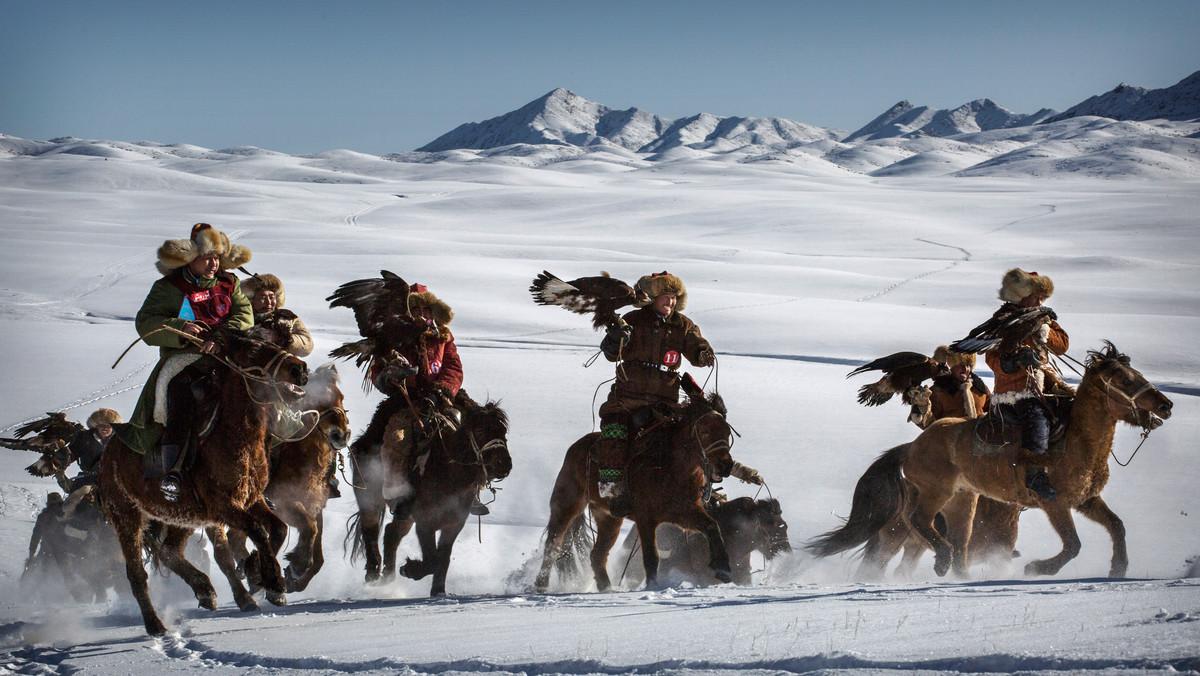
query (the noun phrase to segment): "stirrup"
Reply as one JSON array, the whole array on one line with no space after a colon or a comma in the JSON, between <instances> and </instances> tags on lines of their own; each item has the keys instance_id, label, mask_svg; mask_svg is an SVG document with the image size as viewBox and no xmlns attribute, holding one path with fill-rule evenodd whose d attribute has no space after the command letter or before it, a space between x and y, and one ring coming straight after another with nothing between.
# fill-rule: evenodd
<instances>
[{"instance_id":1,"label":"stirrup","mask_svg":"<svg viewBox=\"0 0 1200 676\"><path fill-rule=\"evenodd\" d=\"M481 516L490 514L490 509L477 498L474 498L469 510L469 514L477 516Z\"/></svg>"},{"instance_id":2,"label":"stirrup","mask_svg":"<svg viewBox=\"0 0 1200 676\"><path fill-rule=\"evenodd\" d=\"M163 497L166 501L174 503L178 501L181 491L181 477L175 472L169 472L161 478L159 487Z\"/></svg>"}]
</instances>

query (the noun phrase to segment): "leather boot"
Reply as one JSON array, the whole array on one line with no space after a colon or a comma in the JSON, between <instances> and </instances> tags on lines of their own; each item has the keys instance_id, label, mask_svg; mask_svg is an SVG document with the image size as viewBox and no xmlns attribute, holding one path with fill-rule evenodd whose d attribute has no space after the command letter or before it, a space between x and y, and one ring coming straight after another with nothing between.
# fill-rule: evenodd
<instances>
[{"instance_id":1,"label":"leather boot","mask_svg":"<svg viewBox=\"0 0 1200 676\"><path fill-rule=\"evenodd\" d=\"M164 499L170 502L176 502L180 495L182 482L181 477L176 468L182 451L180 446L173 444L162 445L161 451L164 474L161 479L159 487Z\"/></svg>"}]
</instances>

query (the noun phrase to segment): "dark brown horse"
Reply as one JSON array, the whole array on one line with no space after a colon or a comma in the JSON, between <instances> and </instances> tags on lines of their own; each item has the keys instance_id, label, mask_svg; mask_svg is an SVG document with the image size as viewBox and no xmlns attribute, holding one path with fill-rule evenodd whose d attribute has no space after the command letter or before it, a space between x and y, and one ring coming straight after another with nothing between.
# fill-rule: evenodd
<instances>
[{"instance_id":1,"label":"dark brown horse","mask_svg":"<svg viewBox=\"0 0 1200 676\"><path fill-rule=\"evenodd\" d=\"M401 540L415 524L422 555L420 560L409 559L400 569L400 574L413 579L421 579L432 574L431 597L444 594L448 567L454 542L466 522L473 501L481 489L506 477L512 470L512 460L507 445L508 420L504 412L494 401L480 406L461 390L454 402L462 417L457 429L445 428L429 442L423 473L414 478L415 488L411 513L404 519L392 518L384 530L382 559L378 547L379 532L386 510L395 503L383 498L383 473L378 440L373 437L371 427L353 446L355 495L359 506L359 512L351 518L347 538L353 539L352 560L366 554L366 582L393 579L396 569L396 553ZM387 409L382 409L375 414L377 420Z\"/></svg>"},{"instance_id":2,"label":"dark brown horse","mask_svg":"<svg viewBox=\"0 0 1200 676\"><path fill-rule=\"evenodd\" d=\"M1043 510L1063 542L1062 551L1049 559L1031 561L1025 568L1026 574L1054 574L1079 553L1081 544L1070 512L1072 508L1106 528L1114 544L1109 576L1124 577L1128 564L1124 524L1099 496L1109 477L1108 461L1118 421L1152 431L1171 415L1172 402L1129 365L1129 359L1108 342L1103 352L1090 351L1067 426L1064 451L1050 454L1047 472L1058 494L1056 501L1043 501L1025 487L1022 467L1012 467L1006 455L973 456L974 421L947 419L935 422L914 441L886 451L863 477L870 489L856 490L851 512L844 526L814 539L808 548L819 556L858 547L898 515L908 512L911 525L935 551L935 572L942 576L953 566L956 575L966 576L975 500L955 515L947 514L947 537L943 537L934 526L935 517L960 490L970 496L981 494L1000 501ZM916 495L906 489L905 480L910 481Z\"/></svg>"},{"instance_id":3,"label":"dark brown horse","mask_svg":"<svg viewBox=\"0 0 1200 676\"><path fill-rule=\"evenodd\" d=\"M751 554L757 550L766 561L792 550L779 502L775 499L757 500L746 496L720 502L710 501L706 509L718 524L730 558L733 583L748 586L752 581ZM657 545L660 557L659 573L664 577L670 576L697 585L709 585L718 583L707 563L709 559L707 540L703 536L683 530L671 524L662 524L657 531ZM641 542L636 530L631 530L623 546L632 555ZM639 582L644 575L641 566L631 567L625 579L633 583Z\"/></svg>"},{"instance_id":4,"label":"dark brown horse","mask_svg":"<svg viewBox=\"0 0 1200 676\"><path fill-rule=\"evenodd\" d=\"M283 524L297 530L298 543L285 557L289 564L284 571L288 592L303 591L323 566L322 536L323 532L323 512L329 497L328 475L336 460L336 454L348 444L350 432L336 367L329 363L312 371L304 395L295 408L304 412L302 437L279 444L271 452L270 478L264 495ZM218 565L229 581L240 607L247 611L257 606L241 584L238 573L248 568L251 581L257 587L259 561L247 551L245 533L231 529L226 535L221 528L211 527L206 530L214 548ZM272 540L279 548L286 531L272 523Z\"/></svg>"},{"instance_id":5,"label":"dark brown horse","mask_svg":"<svg viewBox=\"0 0 1200 676\"><path fill-rule=\"evenodd\" d=\"M281 594L285 585L265 525L273 518L262 493L268 482L267 433L267 408L277 401L293 402L301 397L308 375L305 363L270 344L249 338L242 332L227 329L214 332L221 360L229 367L216 369L214 387L219 404L219 417L184 476L181 494L175 503L163 499L158 480L143 477L143 456L128 448L118 437L111 441L102 457L99 481L101 503L116 532L126 561L126 574L149 634L162 635L167 631L151 602L147 585L147 574L142 562L142 532L149 519L165 522L167 531L159 551L162 562L192 588L202 608L216 609L216 594L209 578L183 557L187 540L196 528L225 524L246 532L259 550L268 553L263 570L264 587Z\"/></svg>"},{"instance_id":6,"label":"dark brown horse","mask_svg":"<svg viewBox=\"0 0 1200 676\"><path fill-rule=\"evenodd\" d=\"M635 502L629 518L635 523L643 544L643 563L648 586L656 586L659 561L656 544L656 528L663 523L672 523L689 530L698 531L706 536L711 554L708 565L720 581L732 580L729 557L718 525L702 506L709 482L727 476L734 465L729 453L731 433L722 399L715 393L706 399L698 387L688 393L690 401L673 415L643 429L631 444L635 452L625 472ZM593 448L600 433L591 433L576 441L567 451L552 493L543 560L534 585L539 592L547 591L552 568L563 553L562 542L572 522L589 506L596 524L596 540L591 552L591 568L598 590L605 591L612 585L606 569L608 554L618 538L622 519L609 513L607 500L598 496L598 469Z\"/></svg>"}]
</instances>

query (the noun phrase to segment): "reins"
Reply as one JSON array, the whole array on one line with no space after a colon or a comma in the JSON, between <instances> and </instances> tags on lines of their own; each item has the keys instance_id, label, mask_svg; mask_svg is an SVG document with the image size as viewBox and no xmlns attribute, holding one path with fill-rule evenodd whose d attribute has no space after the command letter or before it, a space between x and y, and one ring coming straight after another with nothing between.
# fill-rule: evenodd
<instances>
[{"instance_id":1,"label":"reins","mask_svg":"<svg viewBox=\"0 0 1200 676\"><path fill-rule=\"evenodd\" d=\"M1136 399L1150 391L1156 391L1155 387L1148 381L1132 395L1115 386L1101 375L1108 367L1095 370L1097 380L1107 394L1125 402L1135 414L1139 410L1136 405ZM1119 466L1126 467L1130 464L1151 433L1152 429L1144 426L1141 435L1141 440L1125 462L1117 458L1114 450L1110 447L1110 455ZM1064 353L1061 357L1077 364L1087 370L1087 365ZM1084 375L1068 364L1068 367L1083 379Z\"/></svg>"}]
</instances>

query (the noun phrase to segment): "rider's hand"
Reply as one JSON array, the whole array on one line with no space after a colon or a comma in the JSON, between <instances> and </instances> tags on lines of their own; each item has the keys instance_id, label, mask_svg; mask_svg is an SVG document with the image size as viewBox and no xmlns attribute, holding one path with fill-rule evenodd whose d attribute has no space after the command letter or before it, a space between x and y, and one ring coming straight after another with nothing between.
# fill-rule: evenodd
<instances>
[{"instance_id":1,"label":"rider's hand","mask_svg":"<svg viewBox=\"0 0 1200 676\"><path fill-rule=\"evenodd\" d=\"M701 350L697 357L696 366L703 368L712 367L715 363L715 354L712 349L706 348Z\"/></svg>"},{"instance_id":2,"label":"rider's hand","mask_svg":"<svg viewBox=\"0 0 1200 676\"><path fill-rule=\"evenodd\" d=\"M202 324L190 321L186 321L182 330L182 332L192 336L199 337L207 328Z\"/></svg>"}]
</instances>

